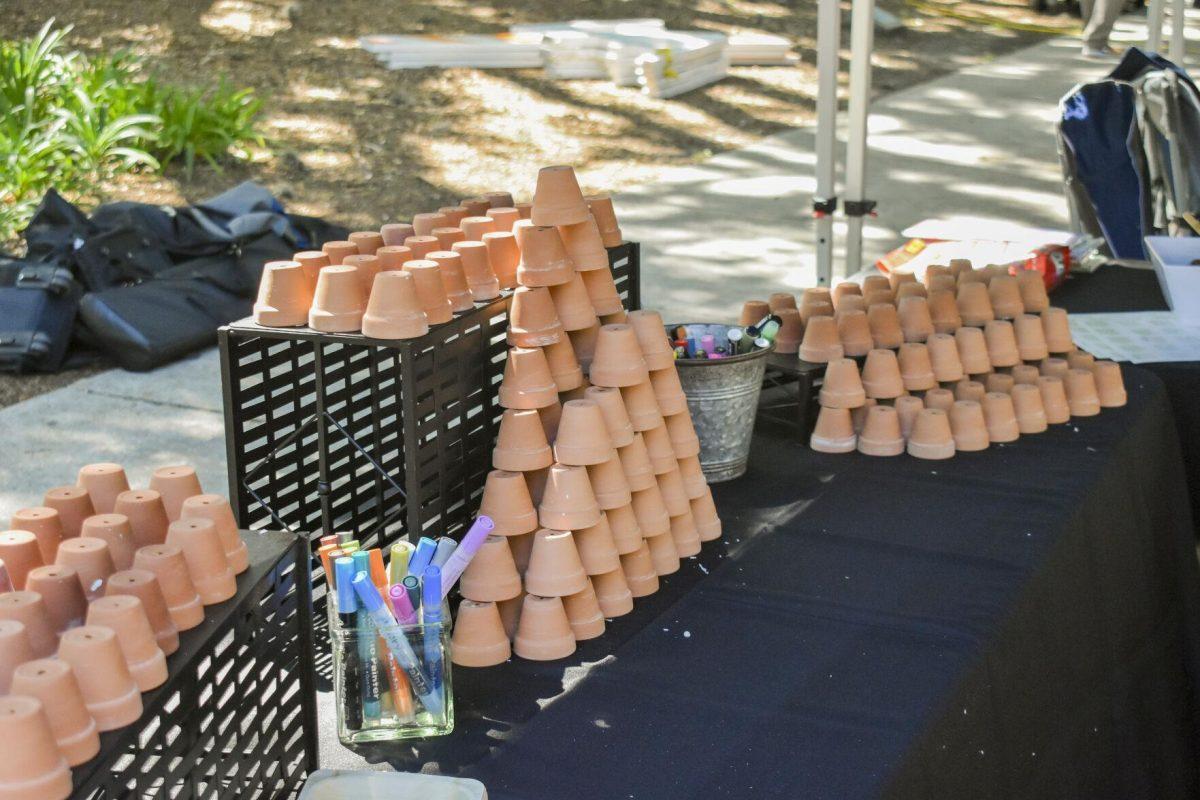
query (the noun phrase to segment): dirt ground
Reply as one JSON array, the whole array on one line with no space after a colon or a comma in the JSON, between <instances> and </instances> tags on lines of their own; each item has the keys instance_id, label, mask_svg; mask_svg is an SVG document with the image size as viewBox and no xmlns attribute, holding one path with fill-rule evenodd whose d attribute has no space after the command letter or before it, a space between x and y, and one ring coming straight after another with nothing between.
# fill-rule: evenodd
<instances>
[{"instance_id":1,"label":"dirt ground","mask_svg":"<svg viewBox=\"0 0 1200 800\"><path fill-rule=\"evenodd\" d=\"M664 167L697 161L813 119L815 97L815 0L646 0L634 4L623 0L436 0L421 2L370 0L103 0L8 0L3 37L31 35L49 16L74 27L71 44L90 52L126 47L146 56L156 73L183 84L205 84L227 74L235 84L253 86L265 103L263 127L269 141L250 161L219 171L200 166L190 180L176 169L163 176L139 175L101 188L101 198L177 204L204 198L248 177L265 183L294 211L324 216L352 227L372 227L488 190L503 189L527 196L538 167L553 163L574 163L586 190L620 192L623 187L649 182ZM656 15L672 28L779 33L792 39L802 60L798 67L738 67L726 80L669 100L656 100L603 81L548 81L539 70L432 69L389 72L355 44L358 36L374 33L498 32L513 23L586 17L598 19ZM1023 0L948 2L944 0L879 0L879 6L905 19L903 30L876 34L874 90L883 95L1028 45L1044 34L983 23L979 17L1067 32L1078 25L1072 17L1034 14ZM0 406L73 380L79 372L41 378L0 378ZM849 0L842 3L848 32Z\"/></svg>"}]
</instances>

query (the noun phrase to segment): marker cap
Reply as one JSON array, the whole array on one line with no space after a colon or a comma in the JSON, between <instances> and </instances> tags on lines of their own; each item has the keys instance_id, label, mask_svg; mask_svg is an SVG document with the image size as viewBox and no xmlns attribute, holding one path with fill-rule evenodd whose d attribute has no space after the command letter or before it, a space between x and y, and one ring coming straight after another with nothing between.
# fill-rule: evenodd
<instances>
[{"instance_id":1,"label":"marker cap","mask_svg":"<svg viewBox=\"0 0 1200 800\"><path fill-rule=\"evenodd\" d=\"M337 594L338 614L354 613L357 609L357 604L352 586L352 582L355 576L355 569L353 559L349 557L344 556L335 559L335 574L339 590Z\"/></svg>"},{"instance_id":2,"label":"marker cap","mask_svg":"<svg viewBox=\"0 0 1200 800\"><path fill-rule=\"evenodd\" d=\"M370 578L369 574L360 573L353 578L351 585L368 614L372 614L384 608L383 600Z\"/></svg>"}]
</instances>

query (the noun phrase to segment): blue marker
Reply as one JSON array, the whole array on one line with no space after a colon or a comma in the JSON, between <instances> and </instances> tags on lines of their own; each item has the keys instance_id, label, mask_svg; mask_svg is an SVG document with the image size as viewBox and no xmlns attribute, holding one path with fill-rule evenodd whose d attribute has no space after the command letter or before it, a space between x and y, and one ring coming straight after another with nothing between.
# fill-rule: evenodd
<instances>
[{"instance_id":1,"label":"blue marker","mask_svg":"<svg viewBox=\"0 0 1200 800\"><path fill-rule=\"evenodd\" d=\"M458 544L455 540L449 537L439 537L437 541L437 548L434 556L430 563L433 566L442 567L457 548Z\"/></svg>"},{"instance_id":2,"label":"blue marker","mask_svg":"<svg viewBox=\"0 0 1200 800\"><path fill-rule=\"evenodd\" d=\"M362 697L364 716L368 725L379 720L381 716L381 678L379 656L375 637L371 632L371 625L366 615L360 612L356 616L356 626L359 656L363 666L363 682ZM356 575L363 573L370 577L369 552L359 551L353 554L352 558Z\"/></svg>"},{"instance_id":3,"label":"blue marker","mask_svg":"<svg viewBox=\"0 0 1200 800\"><path fill-rule=\"evenodd\" d=\"M417 576L413 575L409 575L403 580L402 585L408 593L411 605L414 612L420 608L421 604L420 582Z\"/></svg>"},{"instance_id":4,"label":"blue marker","mask_svg":"<svg viewBox=\"0 0 1200 800\"><path fill-rule=\"evenodd\" d=\"M362 687L362 665L358 648L351 646L342 646L342 661L343 715L348 729L354 730L361 729L363 725L363 717L361 701ZM337 603L338 616L341 627L345 630L355 630L358 605L352 583L354 576L354 565L351 557L340 557L335 560L335 572L338 578Z\"/></svg>"},{"instance_id":5,"label":"blue marker","mask_svg":"<svg viewBox=\"0 0 1200 800\"><path fill-rule=\"evenodd\" d=\"M408 575L413 576L420 577L423 573L426 567L430 565L435 554L436 554L437 544L434 540L427 537L422 537L419 541L416 549L410 559L408 567Z\"/></svg>"},{"instance_id":6,"label":"blue marker","mask_svg":"<svg viewBox=\"0 0 1200 800\"><path fill-rule=\"evenodd\" d=\"M425 674L421 669L418 660L405 635L385 606L383 600L375 586L371 583L369 575L359 574L352 580L352 585L363 607L391 652L396 661L405 672L414 691L428 712L435 717L442 715L444 707L440 693L434 690Z\"/></svg>"},{"instance_id":7,"label":"blue marker","mask_svg":"<svg viewBox=\"0 0 1200 800\"><path fill-rule=\"evenodd\" d=\"M434 689L440 691L441 683L441 654L440 650L441 628L442 576L441 569L435 565L425 569L422 585L423 598L422 603L422 618L425 661Z\"/></svg>"}]
</instances>

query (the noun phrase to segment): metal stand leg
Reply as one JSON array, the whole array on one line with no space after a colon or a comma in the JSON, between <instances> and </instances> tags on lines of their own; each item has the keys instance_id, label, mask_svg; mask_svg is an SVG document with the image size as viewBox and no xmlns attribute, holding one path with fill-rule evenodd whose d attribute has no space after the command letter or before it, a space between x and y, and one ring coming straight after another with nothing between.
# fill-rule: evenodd
<instances>
[{"instance_id":1,"label":"metal stand leg","mask_svg":"<svg viewBox=\"0 0 1200 800\"><path fill-rule=\"evenodd\" d=\"M817 285L829 286L832 280L834 251L833 232L833 217L837 207L836 186L838 86L840 31L841 26L839 0L820 0L818 10L818 49L817 60L818 76L816 149L816 195L813 199L813 213L815 218L817 271Z\"/></svg>"},{"instance_id":2,"label":"metal stand leg","mask_svg":"<svg viewBox=\"0 0 1200 800\"><path fill-rule=\"evenodd\" d=\"M1159 52L1162 40L1163 16L1163 0L1149 0L1147 11L1147 30L1146 50L1150 52Z\"/></svg>"},{"instance_id":3,"label":"metal stand leg","mask_svg":"<svg viewBox=\"0 0 1200 800\"><path fill-rule=\"evenodd\" d=\"M1172 0L1172 23L1169 59L1182 68L1185 61L1185 42L1184 33L1186 20L1184 0Z\"/></svg>"},{"instance_id":4,"label":"metal stand leg","mask_svg":"<svg viewBox=\"0 0 1200 800\"><path fill-rule=\"evenodd\" d=\"M849 123L844 206L848 220L846 248L846 269L848 275L863 268L862 243L863 216L872 213L875 203L865 197L869 105L871 89L871 58L874 34L874 0L854 0L852 8Z\"/></svg>"}]
</instances>

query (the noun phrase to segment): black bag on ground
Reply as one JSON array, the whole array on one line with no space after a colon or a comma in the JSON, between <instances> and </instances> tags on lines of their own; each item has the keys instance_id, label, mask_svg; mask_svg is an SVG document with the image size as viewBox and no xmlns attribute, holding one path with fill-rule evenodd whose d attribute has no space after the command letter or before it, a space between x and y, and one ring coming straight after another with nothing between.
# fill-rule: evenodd
<instances>
[{"instance_id":1,"label":"black bag on ground","mask_svg":"<svg viewBox=\"0 0 1200 800\"><path fill-rule=\"evenodd\" d=\"M53 372L60 369L70 341L81 292L69 270L56 266L0 257L0 371L19 372Z\"/></svg>"}]
</instances>

